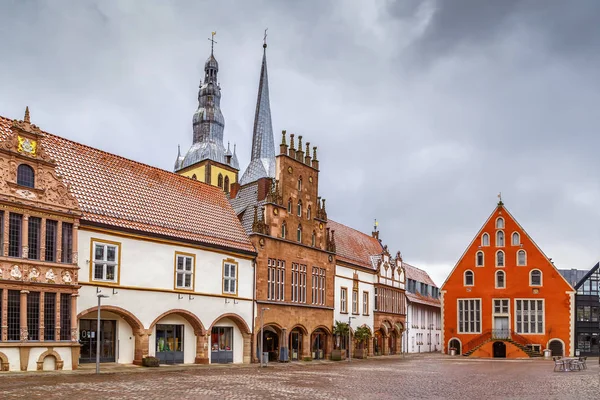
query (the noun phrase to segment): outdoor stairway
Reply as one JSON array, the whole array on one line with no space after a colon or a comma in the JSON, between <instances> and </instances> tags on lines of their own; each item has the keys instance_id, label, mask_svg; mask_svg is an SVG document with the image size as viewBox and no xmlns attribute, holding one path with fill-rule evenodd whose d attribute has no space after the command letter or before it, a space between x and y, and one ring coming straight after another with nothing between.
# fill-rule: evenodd
<instances>
[{"instance_id":1,"label":"outdoor stairway","mask_svg":"<svg viewBox=\"0 0 600 400\"><path fill-rule=\"evenodd\" d=\"M542 354L534 351L525 344L520 342L526 342L526 339L519 335L509 331L503 331L499 332L493 330L484 332L480 337L466 345L473 344L475 345L462 355L467 357L472 355L476 351L486 344L493 341L494 342L498 341L510 343L520 349L531 358L538 357L542 357ZM521 340L517 342L512 336Z\"/></svg>"}]
</instances>

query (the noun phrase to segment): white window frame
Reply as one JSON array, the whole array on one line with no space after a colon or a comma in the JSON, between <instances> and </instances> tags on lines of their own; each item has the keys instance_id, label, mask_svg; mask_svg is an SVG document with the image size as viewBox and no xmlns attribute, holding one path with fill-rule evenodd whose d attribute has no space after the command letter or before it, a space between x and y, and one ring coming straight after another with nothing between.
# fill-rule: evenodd
<instances>
[{"instance_id":1,"label":"white window frame","mask_svg":"<svg viewBox=\"0 0 600 400\"><path fill-rule=\"evenodd\" d=\"M341 287L340 294L340 312L346 314L347 312L347 287Z\"/></svg>"},{"instance_id":2,"label":"white window frame","mask_svg":"<svg viewBox=\"0 0 600 400\"><path fill-rule=\"evenodd\" d=\"M369 301L369 292L365 291L363 291L363 315L369 315L369 311L368 307Z\"/></svg>"},{"instance_id":3,"label":"white window frame","mask_svg":"<svg viewBox=\"0 0 600 400\"><path fill-rule=\"evenodd\" d=\"M228 294L232 294L236 295L238 288L237 282L238 272L238 267L237 263L232 262L228 261L224 261L223 266L223 293ZM226 289L226 283L228 283L228 289ZM231 288L233 283L233 289ZM233 271L233 274L230 272Z\"/></svg>"},{"instance_id":4,"label":"white window frame","mask_svg":"<svg viewBox=\"0 0 600 400\"><path fill-rule=\"evenodd\" d=\"M495 223L496 229L505 229L505 222L504 218L500 217L499 216L496 220L496 225Z\"/></svg>"},{"instance_id":5,"label":"white window frame","mask_svg":"<svg viewBox=\"0 0 600 400\"><path fill-rule=\"evenodd\" d=\"M485 263L485 256L484 252L480 250L476 252L476 264L475 262L476 267L484 267ZM480 265L479 263L479 254L481 254L482 261Z\"/></svg>"},{"instance_id":6,"label":"white window frame","mask_svg":"<svg viewBox=\"0 0 600 400\"><path fill-rule=\"evenodd\" d=\"M535 298L518 298L514 300L515 319L514 317L514 329L517 334L522 335L541 335L545 334L545 299ZM536 319L535 323L536 331L534 332L530 332L531 322L530 318L525 322L523 314L520 322L519 323L518 307L518 303L521 302L521 312L523 312L523 304L524 300L528 302L528 317L535 315ZM542 328L541 333L538 328L539 320L539 310L537 309L538 301L541 301L542 306L541 315ZM532 314L529 308L532 301L536 304L535 314ZM524 332L524 323L528 324L528 332Z\"/></svg>"},{"instance_id":7,"label":"white window frame","mask_svg":"<svg viewBox=\"0 0 600 400\"><path fill-rule=\"evenodd\" d=\"M506 256L503 250L497 250L495 256L495 261L496 267L503 268L506 266ZM502 254L502 264L501 266L498 262L498 255L501 254Z\"/></svg>"},{"instance_id":8,"label":"white window frame","mask_svg":"<svg viewBox=\"0 0 600 400\"><path fill-rule=\"evenodd\" d=\"M483 233L482 237L481 238L481 245L484 247L490 246L490 238L488 233ZM486 237L487 239L487 244L486 241Z\"/></svg>"},{"instance_id":9,"label":"white window frame","mask_svg":"<svg viewBox=\"0 0 600 400\"><path fill-rule=\"evenodd\" d=\"M92 280L95 281L117 283L119 275L120 248L120 244L116 243L111 243L100 241L93 241L92 244L93 253L92 268ZM97 246L103 247L103 259L96 259L96 250ZM108 261L108 248L114 248L115 250L114 261ZM107 279L107 268L110 266L114 267L113 274L113 279ZM98 263L102 268L102 278L96 278L96 266Z\"/></svg>"},{"instance_id":10,"label":"white window frame","mask_svg":"<svg viewBox=\"0 0 600 400\"><path fill-rule=\"evenodd\" d=\"M499 316L508 315L510 318L510 299L508 298L494 298L492 302L492 314L495 315ZM496 302L499 302L500 311L496 311ZM502 308L504 308L504 304L506 304L506 311Z\"/></svg>"},{"instance_id":11,"label":"white window frame","mask_svg":"<svg viewBox=\"0 0 600 400\"><path fill-rule=\"evenodd\" d=\"M358 289L353 289L352 294L352 314L359 314L359 306L358 293Z\"/></svg>"},{"instance_id":12,"label":"white window frame","mask_svg":"<svg viewBox=\"0 0 600 400\"><path fill-rule=\"evenodd\" d=\"M481 334L481 330L483 325L483 321L482 302L481 298L461 298L457 300L457 329L458 333L465 334ZM473 330L469 329L465 330L463 325L461 327L460 320L461 316L460 305L461 302L463 302L463 316L466 316L465 324L469 324L473 321L474 326ZM478 309L479 311L478 316L475 310L477 307L475 307L471 316L471 310L470 307L465 308L464 304L470 305L469 301L474 301L473 305L478 304ZM473 320L471 320L472 315L473 316Z\"/></svg>"},{"instance_id":13,"label":"white window frame","mask_svg":"<svg viewBox=\"0 0 600 400\"><path fill-rule=\"evenodd\" d=\"M506 279L506 275L505 271L501 270L497 270L495 274L495 288L498 289L506 289L507 284ZM499 286L498 283L498 278L499 274L503 274L503 286Z\"/></svg>"},{"instance_id":14,"label":"white window frame","mask_svg":"<svg viewBox=\"0 0 600 400\"><path fill-rule=\"evenodd\" d=\"M475 275L473 271L471 270L466 270L463 275L463 282L464 286L466 286L470 287L475 286ZM467 284L467 272L470 272L472 275L472 284Z\"/></svg>"},{"instance_id":15,"label":"white window frame","mask_svg":"<svg viewBox=\"0 0 600 400\"><path fill-rule=\"evenodd\" d=\"M495 243L496 247L505 247L506 237L505 239L504 231L500 230L499 229L496 233L496 241Z\"/></svg>"},{"instance_id":16,"label":"white window frame","mask_svg":"<svg viewBox=\"0 0 600 400\"><path fill-rule=\"evenodd\" d=\"M527 252L523 249L519 249L516 254L517 259L516 262L517 266L526 266L527 264ZM520 253L523 252L524 256L524 263L521 263L519 259L519 253Z\"/></svg>"},{"instance_id":17,"label":"white window frame","mask_svg":"<svg viewBox=\"0 0 600 400\"><path fill-rule=\"evenodd\" d=\"M520 246L520 234L516 231L511 234L511 245L514 246ZM515 243L515 236L516 234L517 242L518 243Z\"/></svg>"},{"instance_id":18,"label":"white window frame","mask_svg":"<svg viewBox=\"0 0 600 400\"><path fill-rule=\"evenodd\" d=\"M194 286L194 257L191 255L176 253L175 278L175 285L176 289L193 290ZM190 275L189 286L185 285L185 277ZM182 276L183 285L178 285L178 276ZM183 259L182 269L180 269L180 259ZM188 265L188 260L190 269L189 270L186 268Z\"/></svg>"},{"instance_id":19,"label":"white window frame","mask_svg":"<svg viewBox=\"0 0 600 400\"><path fill-rule=\"evenodd\" d=\"M532 269L529 273L529 286L532 287L542 287L543 285L543 272L539 269ZM540 274L540 284L533 284L532 278L532 274L534 271L538 271Z\"/></svg>"}]
</instances>

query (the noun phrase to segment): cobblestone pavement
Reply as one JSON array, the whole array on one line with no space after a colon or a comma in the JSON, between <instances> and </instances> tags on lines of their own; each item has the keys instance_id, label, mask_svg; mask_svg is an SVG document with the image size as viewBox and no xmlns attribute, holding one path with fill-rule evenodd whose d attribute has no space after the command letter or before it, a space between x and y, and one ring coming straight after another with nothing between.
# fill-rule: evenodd
<instances>
[{"instance_id":1,"label":"cobblestone pavement","mask_svg":"<svg viewBox=\"0 0 600 400\"><path fill-rule=\"evenodd\" d=\"M585 372L553 372L553 361L535 360L495 360L467 359L437 355L436 356L388 357L359 361L322 364L310 363L281 364L261 370L257 366L239 367L170 369L169 367L133 372L106 373L99 375L76 373L49 374L45 373L0 375L0 399L76 399L80 400L105 399L279 399L388 399L407 398L432 399L600 399L600 368L595 360Z\"/></svg>"}]
</instances>

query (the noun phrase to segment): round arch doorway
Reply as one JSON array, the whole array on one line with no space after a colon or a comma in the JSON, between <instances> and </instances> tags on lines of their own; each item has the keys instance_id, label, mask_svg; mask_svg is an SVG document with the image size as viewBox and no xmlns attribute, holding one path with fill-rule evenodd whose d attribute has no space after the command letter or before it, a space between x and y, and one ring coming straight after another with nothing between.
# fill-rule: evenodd
<instances>
[{"instance_id":1,"label":"round arch doorway","mask_svg":"<svg viewBox=\"0 0 600 400\"><path fill-rule=\"evenodd\" d=\"M496 358L506 358L506 347L505 343L501 341L498 341L493 343L493 357Z\"/></svg>"},{"instance_id":2,"label":"round arch doorway","mask_svg":"<svg viewBox=\"0 0 600 400\"><path fill-rule=\"evenodd\" d=\"M553 357L554 356L563 356L564 351L562 342L554 339L550 341L548 346L551 351Z\"/></svg>"},{"instance_id":3,"label":"round arch doorway","mask_svg":"<svg viewBox=\"0 0 600 400\"><path fill-rule=\"evenodd\" d=\"M456 354L458 355L462 354L461 350L461 342L457 339L451 339L449 343L449 349L448 353L450 353L450 349L456 349Z\"/></svg>"},{"instance_id":4,"label":"round arch doorway","mask_svg":"<svg viewBox=\"0 0 600 400\"><path fill-rule=\"evenodd\" d=\"M311 337L312 349L312 358L317 360L320 359L324 359L327 351L327 333L322 329L317 329L312 333Z\"/></svg>"},{"instance_id":5,"label":"round arch doorway","mask_svg":"<svg viewBox=\"0 0 600 400\"><path fill-rule=\"evenodd\" d=\"M264 326L264 334L262 335L263 343L263 352L268 353L268 361L277 361L279 358L279 334L273 327L269 326ZM261 350L258 348L257 352Z\"/></svg>"},{"instance_id":6,"label":"round arch doorway","mask_svg":"<svg viewBox=\"0 0 600 400\"><path fill-rule=\"evenodd\" d=\"M299 328L294 328L290 333L289 337L290 349L290 359L293 361L298 361L302 358L303 344L303 340L304 336L303 331Z\"/></svg>"}]
</instances>

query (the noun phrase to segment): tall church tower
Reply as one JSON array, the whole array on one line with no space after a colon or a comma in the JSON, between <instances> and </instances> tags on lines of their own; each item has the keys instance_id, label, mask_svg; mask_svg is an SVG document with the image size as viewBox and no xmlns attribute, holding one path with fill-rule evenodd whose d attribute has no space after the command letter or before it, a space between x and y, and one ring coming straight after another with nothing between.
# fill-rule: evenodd
<instances>
[{"instance_id":1,"label":"tall church tower","mask_svg":"<svg viewBox=\"0 0 600 400\"><path fill-rule=\"evenodd\" d=\"M231 185L238 181L239 164L235 150L235 144L233 154L228 146L226 150L223 143L224 119L220 107L221 92L218 80L218 63L214 55L214 36L217 32L213 32L211 39L211 53L205 64L205 69L204 83L201 79L198 97L199 106L193 116L193 144L183 157L179 150L174 168L176 173L222 188L225 192L229 192Z\"/></svg>"},{"instance_id":2,"label":"tall church tower","mask_svg":"<svg viewBox=\"0 0 600 400\"><path fill-rule=\"evenodd\" d=\"M240 179L240 184L242 186L266 177L275 178L275 151L270 107L266 55L267 44L265 35L265 41L263 45L263 55L260 76L253 132L252 151L250 163Z\"/></svg>"}]
</instances>

